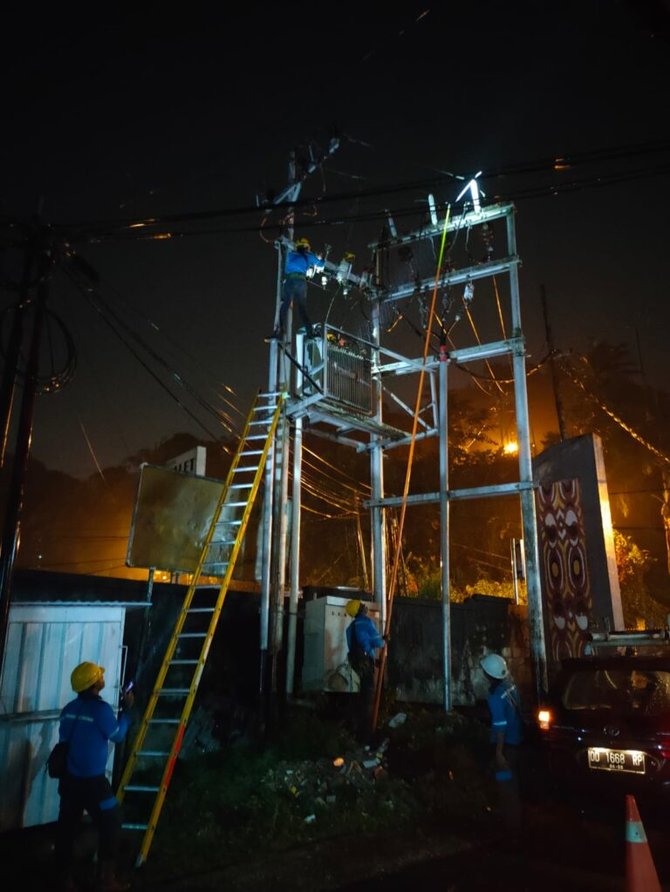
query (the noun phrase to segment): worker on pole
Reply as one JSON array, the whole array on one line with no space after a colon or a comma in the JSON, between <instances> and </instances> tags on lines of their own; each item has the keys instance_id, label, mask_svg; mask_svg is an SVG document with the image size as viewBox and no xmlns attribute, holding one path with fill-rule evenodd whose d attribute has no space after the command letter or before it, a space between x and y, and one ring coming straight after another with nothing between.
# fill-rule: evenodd
<instances>
[{"instance_id":1,"label":"worker on pole","mask_svg":"<svg viewBox=\"0 0 670 892\"><path fill-rule=\"evenodd\" d=\"M279 319L279 329L273 333L273 337L283 337L285 332L285 322L289 307L293 304L297 309L307 337L313 337L313 328L306 309L307 285L307 276L310 271L320 272L324 269L325 263L322 256L312 252L310 242L305 238L301 238L296 242L294 250L289 251L285 264L283 288Z\"/></svg>"}]
</instances>

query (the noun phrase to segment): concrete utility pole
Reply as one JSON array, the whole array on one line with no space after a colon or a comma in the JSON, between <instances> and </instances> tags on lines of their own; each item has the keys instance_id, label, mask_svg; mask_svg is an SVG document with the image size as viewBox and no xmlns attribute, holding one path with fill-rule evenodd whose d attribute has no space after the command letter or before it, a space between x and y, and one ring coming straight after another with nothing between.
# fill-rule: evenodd
<instances>
[{"instance_id":1,"label":"concrete utility pole","mask_svg":"<svg viewBox=\"0 0 670 892\"><path fill-rule=\"evenodd\" d=\"M293 687L298 602L302 440L302 418L296 418L293 423L294 436L293 471L293 496L290 516L288 498L290 435L290 419L284 410L273 448L266 463L263 510L263 528L261 546L261 643L260 692L268 700L277 690L277 657L282 648L283 638L287 543L289 539L289 517L291 563L286 690L291 694ZM290 153L287 186L269 202L264 202L269 207L286 207L285 234L289 242L293 243L295 210L303 184L309 176L321 169L322 165L339 147L339 140L332 138L325 152L317 156L312 153L310 159L298 169L295 152ZM275 337L270 342L268 389L270 393L290 390L291 364L287 354L292 343L292 313L289 309L281 342ZM281 304L285 242L280 238L274 243L277 250L277 270L274 323L273 330L278 330Z\"/></svg>"}]
</instances>

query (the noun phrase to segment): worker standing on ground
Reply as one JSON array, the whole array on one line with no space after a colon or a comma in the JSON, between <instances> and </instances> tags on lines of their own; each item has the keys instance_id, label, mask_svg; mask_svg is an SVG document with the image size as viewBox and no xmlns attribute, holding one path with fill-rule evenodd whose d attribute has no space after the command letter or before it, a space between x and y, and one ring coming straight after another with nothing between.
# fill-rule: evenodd
<instances>
[{"instance_id":1,"label":"worker standing on ground","mask_svg":"<svg viewBox=\"0 0 670 892\"><path fill-rule=\"evenodd\" d=\"M323 270L325 264L321 256L312 253L309 241L305 238L300 238L295 245L295 249L289 252L286 260L279 320L279 330L273 334L277 337L283 337L285 333L285 322L289 307L293 304L297 309L301 322L305 329L307 337L313 337L312 325L306 310L307 284L307 273L312 268L318 272Z\"/></svg>"},{"instance_id":2,"label":"worker standing on ground","mask_svg":"<svg viewBox=\"0 0 670 892\"><path fill-rule=\"evenodd\" d=\"M494 768L502 816L507 829L514 834L521 830L522 820L522 808L519 776L521 757L520 747L523 740L523 725L518 690L511 677L505 659L496 653L488 653L479 662L490 685L487 701L491 719L491 742L494 747Z\"/></svg>"},{"instance_id":3,"label":"worker standing on ground","mask_svg":"<svg viewBox=\"0 0 670 892\"><path fill-rule=\"evenodd\" d=\"M357 696L355 715L357 737L361 743L368 743L373 733L372 717L375 689L376 662L375 651L385 646L385 641L379 633L375 624L368 615L368 606L357 598L348 602L345 608L346 613L354 619L346 629L349 662L360 677L360 690Z\"/></svg>"},{"instance_id":4,"label":"worker standing on ground","mask_svg":"<svg viewBox=\"0 0 670 892\"><path fill-rule=\"evenodd\" d=\"M126 736L130 723L128 712L134 706L134 696L131 691L124 695L121 711L117 717L109 704L99 696L105 686L104 669L92 662L82 662L71 673L71 686L78 696L65 706L61 712L59 740L68 741L67 772L59 782L60 808L56 833L55 855L62 890L75 890L72 873L74 841L84 810L88 812L99 833L99 892L119 892L130 887L116 878L116 859L121 826L121 809L105 773L109 754L109 742L120 743Z\"/></svg>"}]
</instances>

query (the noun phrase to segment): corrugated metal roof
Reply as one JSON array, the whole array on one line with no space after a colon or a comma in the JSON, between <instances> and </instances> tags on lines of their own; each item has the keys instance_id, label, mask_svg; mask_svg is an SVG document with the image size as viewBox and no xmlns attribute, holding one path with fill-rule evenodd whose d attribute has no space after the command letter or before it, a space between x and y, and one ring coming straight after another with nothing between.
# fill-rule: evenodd
<instances>
[{"instance_id":1,"label":"corrugated metal roof","mask_svg":"<svg viewBox=\"0 0 670 892\"><path fill-rule=\"evenodd\" d=\"M36 570L17 570L14 576L10 601L15 604L52 604L87 603L121 605L131 608L146 605L148 585L146 581L86 575L70 574ZM153 583L153 597L154 601L164 594L176 591L184 592L184 586L165 583Z\"/></svg>"}]
</instances>

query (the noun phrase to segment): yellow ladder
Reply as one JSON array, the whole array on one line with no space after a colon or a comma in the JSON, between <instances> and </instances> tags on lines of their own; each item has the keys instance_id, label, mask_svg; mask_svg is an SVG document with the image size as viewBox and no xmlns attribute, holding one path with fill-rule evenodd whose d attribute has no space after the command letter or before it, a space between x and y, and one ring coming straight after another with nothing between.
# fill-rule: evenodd
<instances>
[{"instance_id":1,"label":"yellow ladder","mask_svg":"<svg viewBox=\"0 0 670 892\"><path fill-rule=\"evenodd\" d=\"M153 689L120 781L117 796L120 802L126 800L124 811L133 813L133 821L123 824L124 829L144 832L136 864L137 868L145 862L154 836L205 664L224 603L232 575L277 427L284 396L274 393L259 393L250 412L223 487L199 561L188 589ZM217 577L216 584L201 584L202 577Z\"/></svg>"}]
</instances>

